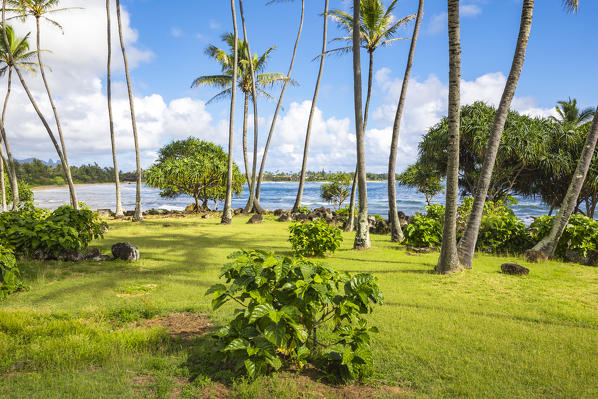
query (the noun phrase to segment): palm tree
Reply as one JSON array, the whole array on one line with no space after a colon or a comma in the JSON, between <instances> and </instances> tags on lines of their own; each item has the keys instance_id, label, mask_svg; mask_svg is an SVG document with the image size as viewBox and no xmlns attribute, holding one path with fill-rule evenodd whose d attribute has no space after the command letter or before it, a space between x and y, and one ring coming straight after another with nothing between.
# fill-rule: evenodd
<instances>
[{"instance_id":1,"label":"palm tree","mask_svg":"<svg viewBox=\"0 0 598 399\"><path fill-rule=\"evenodd\" d=\"M231 99L229 129L228 165L227 168L227 182L226 195L223 212L221 220L221 225L232 224L232 185L233 175L234 125L234 121L236 101L236 85L238 70L238 30L235 4L236 0L231 0L231 9L233 25L233 53L232 74L230 83L231 89Z\"/></svg>"},{"instance_id":2,"label":"palm tree","mask_svg":"<svg viewBox=\"0 0 598 399\"><path fill-rule=\"evenodd\" d=\"M399 29L404 25L413 19L416 15L410 15L395 22L394 17L392 13L396 7L397 0L393 0L385 10L381 0L360 0L360 15L361 21L360 25L361 45L369 54L368 84L363 121L364 132L367 128L373 81L374 53L379 47L389 46L394 41L405 39L395 37ZM340 27L350 35L352 34L353 24L353 16L345 12L337 10L334 10L329 13L338 23ZM356 169L352 186L349 215L353 214L355 205L357 174L357 167ZM348 46L330 50L329 53L340 53L351 51L352 47ZM354 220L351 216L345 230L352 231L354 227ZM353 37L347 36L333 39L333 41L346 41L350 43Z\"/></svg>"},{"instance_id":3,"label":"palm tree","mask_svg":"<svg viewBox=\"0 0 598 399\"><path fill-rule=\"evenodd\" d=\"M247 154L247 128L249 101L255 101L252 92L252 81L250 64L257 73L256 80L256 94L271 99L272 97L265 89L290 80L287 76L281 73L261 73L266 67L271 54L275 47L270 47L261 55L254 54L249 61L246 41L236 40L233 34L224 34L222 40L228 45L229 53L213 45L208 46L205 53L221 65L221 74L200 76L193 81L192 87L211 86L224 89L209 100L208 103L226 98L232 94L234 65L238 67L237 84L244 96L243 143L243 151L246 179L251 193L252 177L249 171L249 164ZM235 64L234 59L239 60Z\"/></svg>"},{"instance_id":4,"label":"palm tree","mask_svg":"<svg viewBox=\"0 0 598 399\"><path fill-rule=\"evenodd\" d=\"M48 134L57 153L63 166L65 163L62 151L48 123L41 111L37 103L24 79L18 64L14 64L11 52L8 52L8 60L12 65L19 78L21 84L30 102ZM6 8L7 0L2 0L2 26L6 26ZM8 38L7 29L2 29L2 33L4 45L8 48L10 48L10 42Z\"/></svg>"},{"instance_id":5,"label":"palm tree","mask_svg":"<svg viewBox=\"0 0 598 399\"><path fill-rule=\"evenodd\" d=\"M327 44L328 16L329 0L325 0L323 18L324 21L323 30L322 51L320 57L320 65L310 111L308 119L302 164L299 187L293 208L293 212L296 212L301 205L307 165L307 159L312 126L321 81L323 73Z\"/></svg>"},{"instance_id":6,"label":"palm tree","mask_svg":"<svg viewBox=\"0 0 598 399\"><path fill-rule=\"evenodd\" d=\"M302 33L305 11L305 0L301 0L301 9L300 20L297 37L295 43L290 63L289 70L287 74L287 80L284 84L275 110L267 140L265 145L260 167L256 189L256 198L259 202L260 197L261 185L265 168L266 159L275 127L279 111L280 111L283 99L287 86L290 81L296 55L300 38Z\"/></svg>"},{"instance_id":7,"label":"palm tree","mask_svg":"<svg viewBox=\"0 0 598 399\"><path fill-rule=\"evenodd\" d=\"M461 269L457 250L456 233L456 225L458 201L459 157L460 111L461 49L460 38L459 0L448 0L448 23L449 45L449 71L448 127L448 154L446 186L446 206L442 240L441 252L435 271L444 274L457 272Z\"/></svg>"},{"instance_id":8,"label":"palm tree","mask_svg":"<svg viewBox=\"0 0 598 399\"><path fill-rule=\"evenodd\" d=\"M4 164L6 164L13 197L12 202L12 207L15 211L19 202L19 195L15 164L5 130L5 121L8 103L11 92L12 84L12 77L13 69L17 66L33 71L36 64L33 60L35 52L29 50L29 46L28 39L30 35L29 33L23 37L17 37L14 32L11 26L6 26L5 32L8 45L3 39L0 43L0 76L5 75L8 71L7 84L7 91L5 96L0 124L0 150L2 170L2 182L3 210L5 210ZM2 142L6 150L6 158L2 147Z\"/></svg>"},{"instance_id":9,"label":"palm tree","mask_svg":"<svg viewBox=\"0 0 598 399\"><path fill-rule=\"evenodd\" d=\"M120 42L123 58L127 84L130 109L132 127L136 157L136 200L135 213L132 221L141 222L143 218L141 206L141 184L142 174L138 139L136 119L134 104L134 100L127 57L122 28L120 0L116 0L118 26Z\"/></svg>"},{"instance_id":10,"label":"palm tree","mask_svg":"<svg viewBox=\"0 0 598 399\"><path fill-rule=\"evenodd\" d=\"M109 121L109 125L111 141L111 145L115 178L116 206L115 213L116 217L120 217L124 216L121 197L120 186L120 181L118 163L116 152L115 137L113 117L112 100L111 73L112 44L111 33L111 21L110 0L106 0L107 26L107 46L108 50L107 55L107 101Z\"/></svg>"},{"instance_id":11,"label":"palm tree","mask_svg":"<svg viewBox=\"0 0 598 399\"><path fill-rule=\"evenodd\" d=\"M511 68L501 100L495 116L494 123L488 142L481 171L477 182L472 209L469 215L463 236L458 245L458 251L461 264L466 268L471 269L485 202L487 197L498 152L507 118L522 70L533 19L534 0L524 0L522 10L519 34Z\"/></svg>"},{"instance_id":12,"label":"palm tree","mask_svg":"<svg viewBox=\"0 0 598 399\"><path fill-rule=\"evenodd\" d=\"M558 101L556 108L557 117L553 116L549 118L558 123L567 123L572 124L578 127L591 121L595 113L594 109L590 107L580 110L577 105L577 100L569 98L567 101Z\"/></svg>"},{"instance_id":13,"label":"palm tree","mask_svg":"<svg viewBox=\"0 0 598 399\"><path fill-rule=\"evenodd\" d=\"M49 85L46 77L45 70L41 55L41 36L40 21L42 18L48 21L62 30L62 26L56 21L50 18L46 15L68 10L69 8L54 9L59 4L59 0L9 0L14 7L20 18L24 19L29 16L34 17L36 22L36 46L38 63L45 89L52 109L56 124L61 146L62 154L62 161L66 177L70 192L72 206L78 210L78 204L77 197L70 170L63 132L61 124Z\"/></svg>"},{"instance_id":14,"label":"palm tree","mask_svg":"<svg viewBox=\"0 0 598 399\"><path fill-rule=\"evenodd\" d=\"M357 3L360 0L354 0L353 9L353 56L354 90L355 123L356 133L356 145L359 195L359 209L356 233L354 243L354 249L361 250L365 250L371 248L369 233L366 174L365 145L365 135L362 110L362 81L361 70L360 47L361 38L360 35L360 8Z\"/></svg>"},{"instance_id":15,"label":"palm tree","mask_svg":"<svg viewBox=\"0 0 598 399\"><path fill-rule=\"evenodd\" d=\"M400 130L400 125L403 113L410 75L421 22L423 15L424 0L420 0L419 3L416 21L413 34L401 91L393 128L393 133L389 158L388 179L389 216L391 231L391 241L396 242L401 242L404 238L397 212L396 191L396 163L398 142Z\"/></svg>"}]
</instances>

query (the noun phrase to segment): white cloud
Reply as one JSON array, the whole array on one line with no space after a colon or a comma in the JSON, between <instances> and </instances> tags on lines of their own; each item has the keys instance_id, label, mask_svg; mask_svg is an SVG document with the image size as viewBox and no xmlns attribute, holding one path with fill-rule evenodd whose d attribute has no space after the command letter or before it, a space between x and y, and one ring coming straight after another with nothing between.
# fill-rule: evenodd
<instances>
[{"instance_id":1,"label":"white cloud","mask_svg":"<svg viewBox=\"0 0 598 399\"><path fill-rule=\"evenodd\" d=\"M182 30L179 28L174 27L172 28L171 29L171 36L176 37L181 37L183 34Z\"/></svg>"},{"instance_id":2,"label":"white cloud","mask_svg":"<svg viewBox=\"0 0 598 399\"><path fill-rule=\"evenodd\" d=\"M460 16L463 17L474 17L482 13L482 9L478 5L474 4L462 4L460 7Z\"/></svg>"}]
</instances>

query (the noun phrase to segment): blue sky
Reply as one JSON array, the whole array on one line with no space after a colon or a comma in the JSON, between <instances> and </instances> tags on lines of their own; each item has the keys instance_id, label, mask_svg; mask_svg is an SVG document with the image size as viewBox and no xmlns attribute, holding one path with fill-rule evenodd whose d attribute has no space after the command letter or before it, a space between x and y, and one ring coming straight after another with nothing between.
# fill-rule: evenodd
<instances>
[{"instance_id":1,"label":"blue sky","mask_svg":"<svg viewBox=\"0 0 598 399\"><path fill-rule=\"evenodd\" d=\"M222 144L226 143L228 102L205 104L217 91L209 88L191 89L189 84L199 75L219 73L218 65L203 53L208 44L223 46L221 35L232 30L229 1L163 0L123 0L127 41L133 64L132 76L139 109L144 166L151 164L159 147L170 140L193 135ZM550 115L556 101L573 97L583 106L597 106L598 98L597 54L591 49L597 36L598 2L583 1L578 14L567 14L558 0L537 2L526 62L513 106L517 110L534 115ZM83 5L85 9L64 15L65 36L49 33L44 42L53 53L47 57L53 62L53 78L59 100L64 102L63 110L72 163L94 162L109 166L110 157L104 113L105 73L104 15L101 0L63 0L64 5ZM497 103L509 70L519 26L521 0L462 0L462 27L464 103L480 100ZM448 53L446 21L446 2L428 0L415 58L401 141L402 150L399 154L399 170L414 160L420 136L446 113L446 83L448 79ZM354 155L352 80L351 55L327 57L318 108L313 154L309 169L352 170ZM288 89L268 170L299 170L304 128L319 63L311 61L321 48L323 1L308 0L306 7L306 19L293 76L301 85ZM410 40L404 40L376 51L371 120L368 131L368 163L372 171L384 171L388 153L389 135ZM267 71L286 73L298 23L300 4L298 0L266 6L266 0L246 1L247 27L252 50L260 53L272 45L276 47ZM116 65L117 123L122 170L133 166L122 70ZM47 145L33 145L25 140L43 136L39 129L22 135L17 149L18 157L55 157ZM265 136L275 103L260 101L260 135ZM400 0L394 15L401 17L417 12L417 0ZM30 118L20 121L15 114L14 131L26 131L35 122ZM331 0L330 9L349 10L347 0ZM329 32L329 39L343 35L332 21ZM399 35L410 38L413 27L410 23ZM81 44L81 35L89 35L89 44ZM237 123L237 144L241 140ZM367 71L366 56L362 70Z\"/></svg>"}]
</instances>

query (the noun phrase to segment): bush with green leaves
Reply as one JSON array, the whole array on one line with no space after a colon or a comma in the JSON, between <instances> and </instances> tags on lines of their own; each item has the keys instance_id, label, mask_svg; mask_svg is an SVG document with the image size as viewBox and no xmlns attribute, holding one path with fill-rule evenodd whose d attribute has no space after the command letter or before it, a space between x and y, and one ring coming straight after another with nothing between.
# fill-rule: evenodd
<instances>
[{"instance_id":1,"label":"bush with green leaves","mask_svg":"<svg viewBox=\"0 0 598 399\"><path fill-rule=\"evenodd\" d=\"M322 366L328 374L344 381L349 381L369 376L372 371L372 356L370 348L370 332L377 332L376 327L369 327L364 315L372 312L374 304L382 304L383 298L375 277L369 274L351 276L347 273L341 273L326 264L313 262L303 257L295 258L277 256L264 251L249 250L235 253L228 257L234 260L223 267L221 277L226 278L226 283L212 286L205 295L213 294L212 306L216 310L229 301L242 307L235 310L235 318L217 332L216 357L220 362L231 366L237 371L243 370L251 378L294 365L302 369L310 360ZM316 334L317 330L325 330L328 334ZM326 342L322 342L322 336L326 337Z\"/></svg>"},{"instance_id":2,"label":"bush with green leaves","mask_svg":"<svg viewBox=\"0 0 598 399\"><path fill-rule=\"evenodd\" d=\"M329 225L324 221L319 219L312 222L292 224L289 228L290 234L289 240L295 253L305 256L322 256L327 252L334 253L340 246L343 240L341 230L334 226Z\"/></svg>"},{"instance_id":3,"label":"bush with green leaves","mask_svg":"<svg viewBox=\"0 0 598 399\"><path fill-rule=\"evenodd\" d=\"M8 295L18 291L25 290L26 286L23 284L13 251L4 247L5 246L0 245L0 300L5 299Z\"/></svg>"},{"instance_id":4,"label":"bush with green leaves","mask_svg":"<svg viewBox=\"0 0 598 399\"><path fill-rule=\"evenodd\" d=\"M310 212L309 208L305 206L299 206L297 209L297 211L295 213L301 214L308 215Z\"/></svg>"},{"instance_id":5,"label":"bush with green leaves","mask_svg":"<svg viewBox=\"0 0 598 399\"><path fill-rule=\"evenodd\" d=\"M442 237L442 229L444 218L445 207L438 204L434 204L425 207L426 213L425 215L418 213L414 216L412 220L403 230L405 237L404 244L420 247L436 247L440 245Z\"/></svg>"},{"instance_id":6,"label":"bush with green leaves","mask_svg":"<svg viewBox=\"0 0 598 399\"><path fill-rule=\"evenodd\" d=\"M587 256L588 252L592 250L598 249L598 221L580 214L574 214L571 217L557 245L555 253L557 256L564 259L568 250L574 251L579 255L583 257ZM549 234L555 217L544 215L536 218L530 226L531 238L533 243L539 242L543 238Z\"/></svg>"},{"instance_id":7,"label":"bush with green leaves","mask_svg":"<svg viewBox=\"0 0 598 399\"><path fill-rule=\"evenodd\" d=\"M19 179L17 183L18 184L19 200L22 202L33 201L33 192L28 184L26 184L23 180ZM6 172L4 176L5 178L5 192L6 198L8 203L12 203L12 189L9 183L9 178Z\"/></svg>"},{"instance_id":8,"label":"bush with green leaves","mask_svg":"<svg viewBox=\"0 0 598 399\"><path fill-rule=\"evenodd\" d=\"M101 221L97 214L84 206L77 210L68 205L62 206L51 213L49 211L37 208L30 202L22 205L17 212L7 212L0 214L0 239L18 255L31 256L38 250L45 255L54 257L65 251L79 251L85 249L93 239L102 238L104 233L107 229L107 224Z\"/></svg>"}]
</instances>

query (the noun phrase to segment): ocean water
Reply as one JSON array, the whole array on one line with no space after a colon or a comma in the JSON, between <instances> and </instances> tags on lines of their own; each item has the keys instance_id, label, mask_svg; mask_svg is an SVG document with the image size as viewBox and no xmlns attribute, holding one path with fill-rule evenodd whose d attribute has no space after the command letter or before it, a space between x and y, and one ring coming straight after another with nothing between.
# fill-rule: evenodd
<instances>
[{"instance_id":1,"label":"ocean water","mask_svg":"<svg viewBox=\"0 0 598 399\"><path fill-rule=\"evenodd\" d=\"M280 208L288 209L293 206L298 186L297 182L284 182L270 183L262 183L261 198L261 204L265 209L274 210ZM106 208L115 209L115 190L114 185L78 185L77 192L79 201L84 202L94 209L101 209ZM142 210L154 209L184 210L186 206L193 202L193 198L186 196L181 196L175 199L162 198L159 194L160 190L143 186L142 191ZM408 215L423 211L426 204L424 196L415 190L397 185L397 203L398 209ZM368 195L369 213L386 217L388 213L387 192L387 182L368 182ZM49 209L55 209L61 205L69 203L68 188L57 187L34 192L34 200L38 206ZM539 216L548 212L548 207L539 200L518 198L519 202L512 208L518 217L529 223L534 216ZM320 198L320 183L310 182L305 185L303 200L303 205L312 208L323 206L333 208ZM135 204L135 184L121 184L122 205L125 210L134 210ZM239 198L233 198L233 208L243 208L248 197L246 188ZM434 198L434 203L442 203L445 195L441 194ZM222 203L217 203L217 209L222 209ZM347 199L344 205L349 204ZM215 204L211 203L212 209Z\"/></svg>"}]
</instances>

